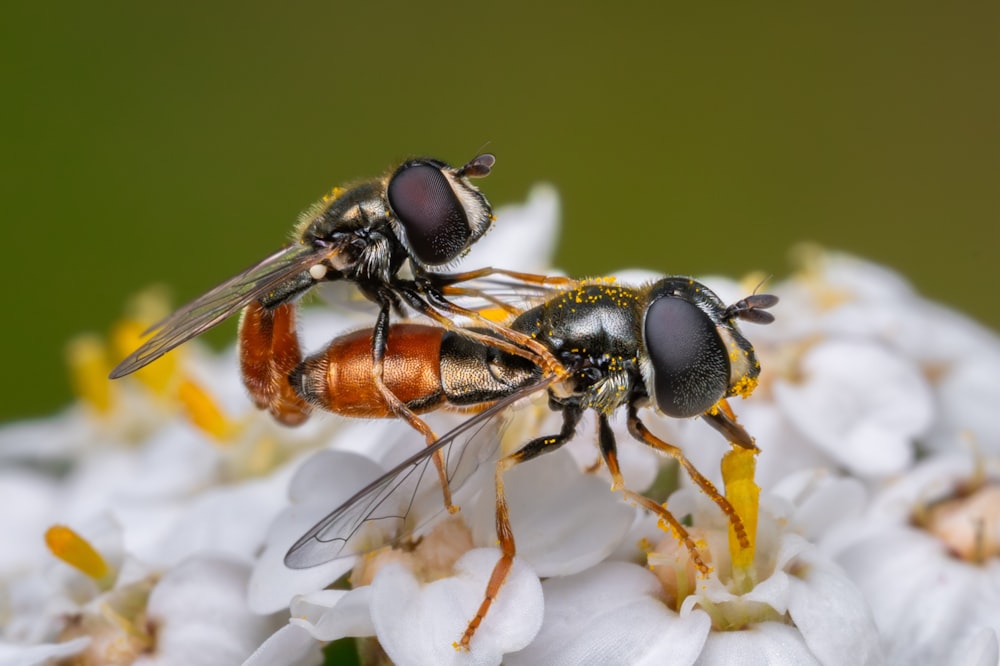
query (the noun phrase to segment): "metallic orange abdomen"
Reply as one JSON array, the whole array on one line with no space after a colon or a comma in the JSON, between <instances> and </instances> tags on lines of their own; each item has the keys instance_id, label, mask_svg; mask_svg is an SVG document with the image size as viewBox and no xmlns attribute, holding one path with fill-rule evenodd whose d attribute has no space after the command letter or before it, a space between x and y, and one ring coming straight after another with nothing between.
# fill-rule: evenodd
<instances>
[{"instance_id":1,"label":"metallic orange abdomen","mask_svg":"<svg viewBox=\"0 0 1000 666\"><path fill-rule=\"evenodd\" d=\"M306 359L290 377L294 390L312 404L335 413L352 417L387 418L395 416L375 382L372 353L372 329L366 329L338 337L323 351ZM445 400L441 385L441 341L445 332L444 328L415 324L397 324L390 327L383 367L384 385L413 412L422 413L438 408Z\"/></svg>"}]
</instances>

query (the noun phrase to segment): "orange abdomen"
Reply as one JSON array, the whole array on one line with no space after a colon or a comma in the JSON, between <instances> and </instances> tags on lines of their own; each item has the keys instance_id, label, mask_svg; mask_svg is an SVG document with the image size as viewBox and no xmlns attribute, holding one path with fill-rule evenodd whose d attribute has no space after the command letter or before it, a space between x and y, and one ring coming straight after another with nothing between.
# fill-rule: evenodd
<instances>
[{"instance_id":1,"label":"orange abdomen","mask_svg":"<svg viewBox=\"0 0 1000 666\"><path fill-rule=\"evenodd\" d=\"M308 358L292 372L289 378L295 391L310 403L328 411L351 417L384 418L395 416L373 380L372 329L366 329L342 336L332 341L326 349ZM421 413L433 410L446 401L441 385L440 365L441 341L446 330L438 327L416 324L395 324L390 327L383 367L383 380L388 390L414 412Z\"/></svg>"}]
</instances>

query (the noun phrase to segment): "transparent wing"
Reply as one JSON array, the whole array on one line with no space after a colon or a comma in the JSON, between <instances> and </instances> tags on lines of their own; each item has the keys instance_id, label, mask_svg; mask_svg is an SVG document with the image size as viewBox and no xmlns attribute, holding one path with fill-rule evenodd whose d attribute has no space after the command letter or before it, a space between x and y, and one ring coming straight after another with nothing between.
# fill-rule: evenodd
<instances>
[{"instance_id":1,"label":"transparent wing","mask_svg":"<svg viewBox=\"0 0 1000 666\"><path fill-rule=\"evenodd\" d=\"M302 272L331 257L337 250L300 244L295 244L280 250L219 285L151 327L145 333L153 335L113 370L109 377L118 378L131 373L150 363L169 351L225 320L257 299L274 291Z\"/></svg>"},{"instance_id":2,"label":"transparent wing","mask_svg":"<svg viewBox=\"0 0 1000 666\"><path fill-rule=\"evenodd\" d=\"M517 273L509 275L498 273L461 279L461 274L432 275L432 282L436 282L444 295L448 300L468 309L479 312L502 310L511 315L515 315L552 297L557 293L576 286L576 281L558 276L549 277L524 274L528 279L519 279Z\"/></svg>"},{"instance_id":3,"label":"transparent wing","mask_svg":"<svg viewBox=\"0 0 1000 666\"><path fill-rule=\"evenodd\" d=\"M338 558L361 554L386 543L397 542L426 526L444 512L443 499L437 483L438 476L433 464L433 453L443 450L449 485L453 493L457 493L463 485L483 464L497 459L502 427L498 418L513 403L548 387L555 378L547 378L535 384L522 388L483 411L471 417L361 490L311 528L289 549L284 561L289 568L298 569L313 567Z\"/></svg>"}]
</instances>

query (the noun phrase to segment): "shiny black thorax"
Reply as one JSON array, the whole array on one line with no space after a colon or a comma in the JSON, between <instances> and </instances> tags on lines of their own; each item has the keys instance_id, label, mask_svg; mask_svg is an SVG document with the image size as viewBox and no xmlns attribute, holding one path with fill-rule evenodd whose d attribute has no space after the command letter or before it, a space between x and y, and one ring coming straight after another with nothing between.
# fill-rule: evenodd
<instances>
[{"instance_id":1,"label":"shiny black thorax","mask_svg":"<svg viewBox=\"0 0 1000 666\"><path fill-rule=\"evenodd\" d=\"M569 401L584 409L592 408L609 415L625 402L646 393L639 366L643 309L642 290L617 286L611 283L594 283L572 290L524 312L511 323L511 328L528 335L544 344L569 372L569 395L552 395L555 402Z\"/></svg>"}]
</instances>

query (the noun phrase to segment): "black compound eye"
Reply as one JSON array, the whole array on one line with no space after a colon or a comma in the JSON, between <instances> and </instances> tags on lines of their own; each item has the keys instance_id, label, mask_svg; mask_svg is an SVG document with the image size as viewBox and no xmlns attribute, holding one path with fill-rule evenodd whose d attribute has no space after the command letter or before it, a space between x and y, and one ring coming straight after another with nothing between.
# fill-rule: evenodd
<instances>
[{"instance_id":1,"label":"black compound eye","mask_svg":"<svg viewBox=\"0 0 1000 666\"><path fill-rule=\"evenodd\" d=\"M391 177L387 189L387 195L390 206L405 231L408 244L420 262L432 265L446 263L458 257L468 245L471 232L466 212L442 169L429 163L406 163Z\"/></svg>"},{"instance_id":2,"label":"black compound eye","mask_svg":"<svg viewBox=\"0 0 1000 666\"><path fill-rule=\"evenodd\" d=\"M653 369L653 397L658 408L668 416L679 418L692 417L703 413L724 397L730 383L730 362L725 346L709 316L690 301L676 296L665 296L654 301L647 310L644 323L644 341Z\"/></svg>"}]
</instances>

